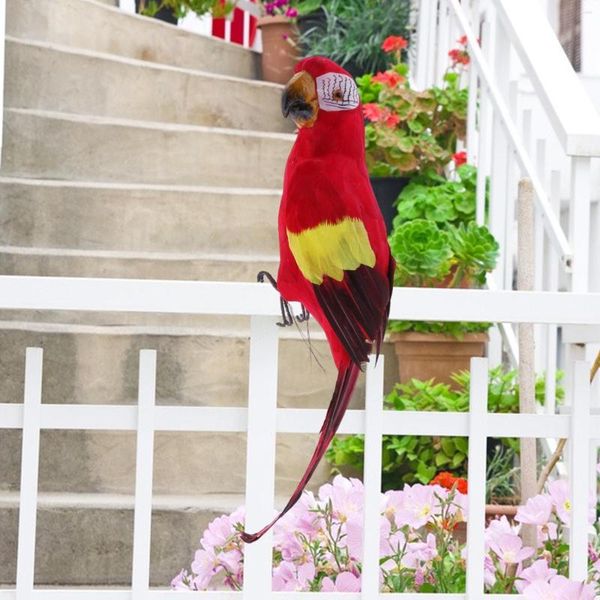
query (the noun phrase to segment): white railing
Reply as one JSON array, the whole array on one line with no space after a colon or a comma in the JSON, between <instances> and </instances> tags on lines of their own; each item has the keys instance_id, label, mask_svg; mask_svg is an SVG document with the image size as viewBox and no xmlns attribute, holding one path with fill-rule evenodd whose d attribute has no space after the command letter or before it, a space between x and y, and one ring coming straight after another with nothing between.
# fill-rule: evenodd
<instances>
[{"instance_id":1,"label":"white railing","mask_svg":"<svg viewBox=\"0 0 600 600\"><path fill-rule=\"evenodd\" d=\"M479 223L485 219L485 182L489 178L491 185L488 213L489 225L501 248L499 263L490 283L491 289L513 289L516 260L516 198L518 180L525 176L533 182L536 204L535 247L535 289L550 291L565 289L580 292L596 288L600 278L600 264L590 258L591 206L592 192L590 176L592 157L600 157L600 117L564 54L539 2L515 2L511 0L439 0L435 2L424 0L419 3L420 11L413 65L415 83L421 88L440 83L449 63L448 51L456 46L457 38L466 34L471 62L468 68L469 104L466 147L469 161L478 166L477 216ZM554 395L554 375L557 369L558 330L554 325L536 326L536 370L547 372L547 393ZM509 355L515 355L514 333L507 326L502 331ZM490 356L499 357L500 351L496 340ZM565 229L561 221L566 215L569 222Z\"/></svg>"},{"instance_id":2,"label":"white railing","mask_svg":"<svg viewBox=\"0 0 600 600\"><path fill-rule=\"evenodd\" d=\"M569 438L571 495L573 499L570 559L570 576L581 581L587 575L587 512L591 457L600 444L600 415L591 413L589 364L576 362L572 379L573 411L564 415L487 414L487 359L472 359L469 413L383 412L383 361L368 366L365 410L348 410L339 432L365 434L365 527L362 593L344 594L271 592L271 536L246 548L244 592L176 592L149 588L153 442L155 431L216 431L247 432L247 468L246 491L247 523L251 530L271 519L274 507L275 438L277 433L317 433L326 410L277 408L278 298L270 286L256 284L133 280L0 277L0 309L21 309L251 315L248 408L155 405L156 351L141 350L137 406L43 404L43 351L39 348L27 348L23 404L0 404L0 429L19 429L23 431L16 589L0 590L0 600L76 599L131 600L192 597L209 599L284 600L345 598L349 600L409 598L409 594L380 594L378 573L379 541L379 495L381 487L381 443L383 434L464 436L469 438L469 511L467 549L469 557L466 594L418 594L424 599L481 598L483 587L483 537L486 469L485 446L487 437ZM34 584L35 544L40 431L48 429L124 430L137 432L137 446L132 579L131 589L35 589ZM600 295L592 294L399 288L394 293L390 317L404 319L533 322L545 324L600 325ZM520 596L489 595L490 599Z\"/></svg>"}]
</instances>

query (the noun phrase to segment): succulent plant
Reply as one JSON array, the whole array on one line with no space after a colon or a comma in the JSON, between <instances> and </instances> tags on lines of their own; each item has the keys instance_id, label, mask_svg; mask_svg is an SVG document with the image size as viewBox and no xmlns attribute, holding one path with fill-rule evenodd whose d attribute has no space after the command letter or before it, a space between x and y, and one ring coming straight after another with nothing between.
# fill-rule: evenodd
<instances>
[{"instance_id":1,"label":"succulent plant","mask_svg":"<svg viewBox=\"0 0 600 600\"><path fill-rule=\"evenodd\" d=\"M475 222L471 222L467 225L461 224L457 227L449 228L448 232L449 242L453 252L457 266L455 279L461 281L465 279L470 282L474 281L481 285L485 283L486 274L494 269L497 261L499 250L499 245L486 226L478 226Z\"/></svg>"},{"instance_id":2,"label":"succulent plant","mask_svg":"<svg viewBox=\"0 0 600 600\"><path fill-rule=\"evenodd\" d=\"M399 285L422 286L430 279L442 279L448 275L451 267L452 251L447 233L439 229L435 223L424 219L417 219L406 223L395 229L390 238L390 246L397 263L396 283Z\"/></svg>"},{"instance_id":3,"label":"succulent plant","mask_svg":"<svg viewBox=\"0 0 600 600\"><path fill-rule=\"evenodd\" d=\"M397 227L405 222L420 218L426 219L441 224L449 224L456 225L474 220L476 208L476 188L477 168L471 165L464 164L455 171L459 177L455 180L447 180L440 176L434 178L422 177L416 177L403 189L398 198L397 205L398 213L393 222L393 226Z\"/></svg>"}]
</instances>

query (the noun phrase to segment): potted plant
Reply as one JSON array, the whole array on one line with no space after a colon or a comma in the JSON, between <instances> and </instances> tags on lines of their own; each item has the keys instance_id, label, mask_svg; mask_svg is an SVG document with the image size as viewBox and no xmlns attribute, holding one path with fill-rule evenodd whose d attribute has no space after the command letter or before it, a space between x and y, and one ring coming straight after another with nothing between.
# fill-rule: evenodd
<instances>
[{"instance_id":1,"label":"potted plant","mask_svg":"<svg viewBox=\"0 0 600 600\"><path fill-rule=\"evenodd\" d=\"M357 77L366 73L374 73L387 69L389 58L381 46L387 37L395 34L407 38L409 33L410 2L406 0L304 0L296 4L301 16L299 23L301 31L300 45L305 56L319 55L328 57L343 66L352 76Z\"/></svg>"},{"instance_id":2,"label":"potted plant","mask_svg":"<svg viewBox=\"0 0 600 600\"><path fill-rule=\"evenodd\" d=\"M364 115L367 122L365 129L366 159L372 185L389 232L395 212L394 204L399 194L414 176L445 181L443 175L455 152L457 141L464 138L466 130L466 116L468 91L460 87L459 66L453 64L445 74L443 87L435 87L421 91L411 90L408 80L408 66L401 62L401 54L407 42L399 36L391 36L383 42L383 47L393 58L393 65L384 72L365 75L357 79Z\"/></svg>"},{"instance_id":3,"label":"potted plant","mask_svg":"<svg viewBox=\"0 0 600 600\"><path fill-rule=\"evenodd\" d=\"M299 58L297 26L295 21L299 11L292 6L290 0L274 0L262 4L264 14L258 21L258 26L262 33L262 54L261 58L262 72L262 78L267 81L284 84L293 76L295 65Z\"/></svg>"},{"instance_id":4,"label":"potted plant","mask_svg":"<svg viewBox=\"0 0 600 600\"><path fill-rule=\"evenodd\" d=\"M457 224L447 223L441 225L432 220L418 218L403 223L394 229L390 237L390 246L396 262L395 285L413 287L437 287L472 288L481 287L485 282L486 274L494 270L500 247L487 228L473 222ZM414 378L427 380L433 378L441 382L452 383L451 373L468 368L471 356L484 356L490 323L391 321L389 325L398 360L401 381L406 382Z\"/></svg>"},{"instance_id":5,"label":"potted plant","mask_svg":"<svg viewBox=\"0 0 600 600\"><path fill-rule=\"evenodd\" d=\"M188 12L195 12L199 17L209 13L216 18L224 17L232 11L235 5L235 2L216 0L135 0L136 13L141 14L158 19L176 25L179 19L185 17Z\"/></svg>"}]
</instances>

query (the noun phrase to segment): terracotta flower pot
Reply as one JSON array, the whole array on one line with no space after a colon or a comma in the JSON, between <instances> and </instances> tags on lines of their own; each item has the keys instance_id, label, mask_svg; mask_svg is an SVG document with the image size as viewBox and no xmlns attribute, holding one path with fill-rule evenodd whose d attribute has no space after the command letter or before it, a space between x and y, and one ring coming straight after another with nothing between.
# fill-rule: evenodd
<instances>
[{"instance_id":1,"label":"terracotta flower pot","mask_svg":"<svg viewBox=\"0 0 600 600\"><path fill-rule=\"evenodd\" d=\"M402 332L390 334L390 339L395 345L395 350L398 360L400 382L407 383L413 378L421 380L428 380L433 378L438 382L455 385L449 376L458 371L470 369L470 357L485 357L488 335L484 333L475 333L465 334L461 340L448 335L432 333Z\"/></svg>"},{"instance_id":2,"label":"terracotta flower pot","mask_svg":"<svg viewBox=\"0 0 600 600\"><path fill-rule=\"evenodd\" d=\"M296 25L290 18L283 16L264 16L257 21L262 33L262 78L266 81L283 84L287 83L294 73L294 67L299 59L299 53L297 45L298 35Z\"/></svg>"},{"instance_id":3,"label":"terracotta flower pot","mask_svg":"<svg viewBox=\"0 0 600 600\"><path fill-rule=\"evenodd\" d=\"M508 505L504 505L486 504L485 509L485 521L486 527L492 520L505 516L512 522L517 512L518 506ZM467 522L462 522L457 525L452 534L455 539L460 543L466 543L467 539Z\"/></svg>"}]
</instances>

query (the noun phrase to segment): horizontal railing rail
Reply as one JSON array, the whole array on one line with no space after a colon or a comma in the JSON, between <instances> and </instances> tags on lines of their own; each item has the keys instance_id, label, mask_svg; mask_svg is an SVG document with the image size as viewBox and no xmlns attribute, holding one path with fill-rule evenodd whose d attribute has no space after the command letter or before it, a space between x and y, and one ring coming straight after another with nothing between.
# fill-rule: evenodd
<instances>
[{"instance_id":1,"label":"horizontal railing rail","mask_svg":"<svg viewBox=\"0 0 600 600\"><path fill-rule=\"evenodd\" d=\"M189 314L276 316L280 314L279 297L270 285L251 283L83 278L0 276L0 309L10 309ZM527 292L462 289L394 288L389 318L410 320L580 324L600 324L600 294L583 294L559 292Z\"/></svg>"}]
</instances>

